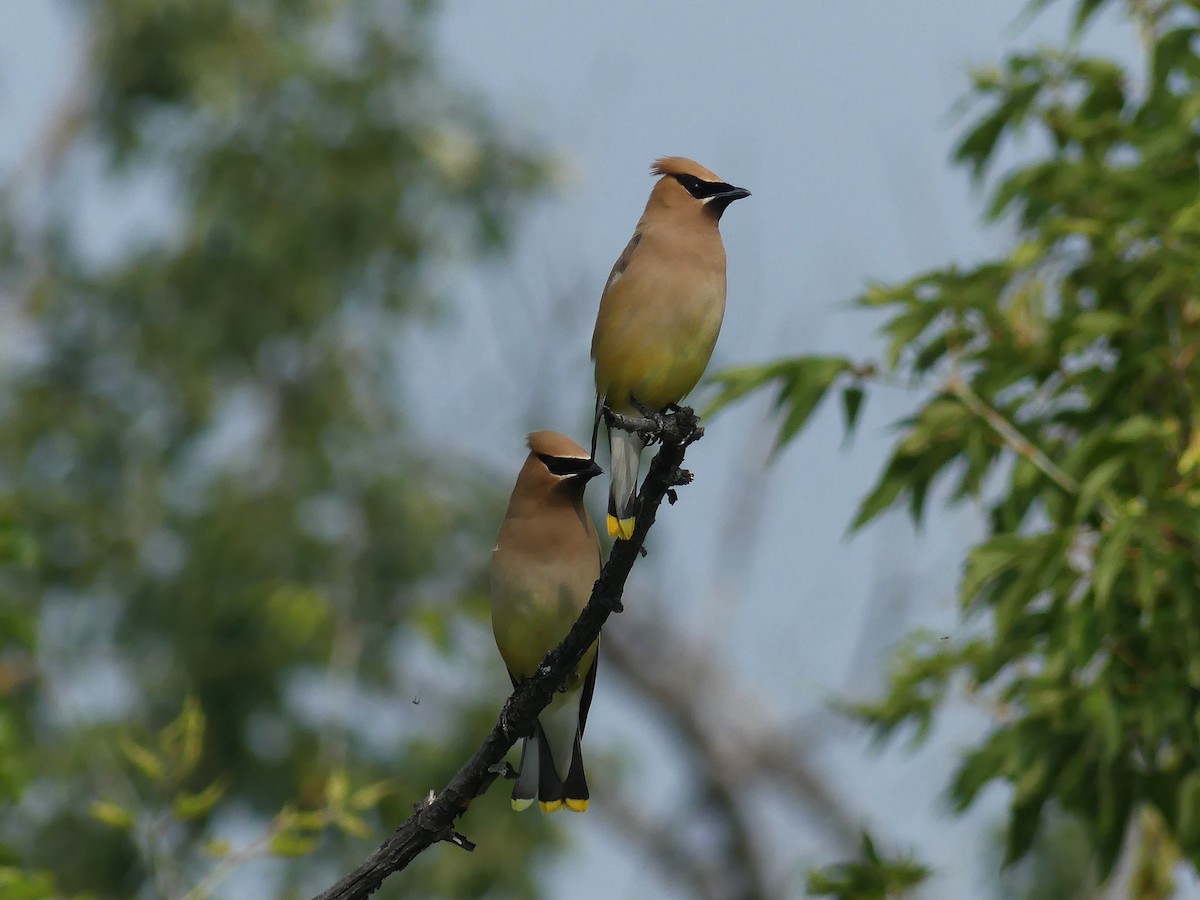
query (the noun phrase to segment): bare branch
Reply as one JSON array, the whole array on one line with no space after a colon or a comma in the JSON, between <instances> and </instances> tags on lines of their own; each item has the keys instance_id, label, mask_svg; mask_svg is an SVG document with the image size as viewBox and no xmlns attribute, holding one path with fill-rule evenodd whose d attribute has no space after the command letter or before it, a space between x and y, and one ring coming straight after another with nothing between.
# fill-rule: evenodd
<instances>
[{"instance_id":1,"label":"bare branch","mask_svg":"<svg viewBox=\"0 0 1200 900\"><path fill-rule=\"evenodd\" d=\"M605 660L661 709L702 760L706 772L720 772L736 795L746 796L755 780L772 778L811 813L814 821L831 838L852 852L861 838L862 821L832 789L828 779L807 763L806 743L797 732L778 723L754 693L738 687L728 671L713 662L712 655L674 635L670 630L640 616L636 623L622 624L621 640L609 642ZM646 666L644 660L671 660L671 666Z\"/></svg>"},{"instance_id":2,"label":"bare branch","mask_svg":"<svg viewBox=\"0 0 1200 900\"><path fill-rule=\"evenodd\" d=\"M598 810L615 824L624 840L630 840L675 879L687 885L698 900L727 900L727 895L721 891L722 881L726 876L712 860L702 858L680 840L679 829L670 824L654 821L645 815L640 808L618 793L598 798L596 805Z\"/></svg>"},{"instance_id":3,"label":"bare branch","mask_svg":"<svg viewBox=\"0 0 1200 900\"><path fill-rule=\"evenodd\" d=\"M691 480L681 468L686 447L703 433L692 410L685 408L662 417L661 429L655 424L654 435L663 443L643 483L635 532L630 540L617 542L594 587L588 603L563 642L544 659L536 674L513 690L485 741L440 793L431 794L417 805L414 815L400 825L376 851L337 884L317 896L316 900L359 900L372 894L388 876L404 868L429 846L444 840L469 850L475 846L452 828L470 800L483 793L497 776L499 764L518 738L533 732L535 720L598 636L610 613L621 611L625 583L661 504L673 487Z\"/></svg>"}]
</instances>

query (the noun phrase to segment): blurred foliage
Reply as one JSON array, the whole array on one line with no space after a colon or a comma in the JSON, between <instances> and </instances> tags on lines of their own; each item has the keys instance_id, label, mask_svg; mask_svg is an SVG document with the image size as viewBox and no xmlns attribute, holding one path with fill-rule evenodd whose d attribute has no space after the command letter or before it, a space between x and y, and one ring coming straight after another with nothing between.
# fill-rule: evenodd
<instances>
[{"instance_id":1,"label":"blurred foliage","mask_svg":"<svg viewBox=\"0 0 1200 900\"><path fill-rule=\"evenodd\" d=\"M442 310L435 267L502 249L515 217L545 186L549 161L539 149L511 134L440 73L433 30L436 5L424 0L98 0L75 7L86 31L86 55L70 96L40 149L41 176L0 190L0 311L18 336L0 367L0 798L4 896L52 884L65 894L100 897L181 896L239 862L267 852L291 858L267 871L272 896L309 896L357 863L430 787L441 786L486 728L503 687L479 673L478 628L454 624L484 611L482 577L466 560L484 561L503 498L470 464L423 445L398 402L406 383L395 339L417 319ZM474 855L434 850L380 896L534 896L528 857L554 833L537 817L512 818L503 797L477 800L462 827L480 844ZM103 197L114 235L102 253L80 219L80 197ZM167 207L147 223L130 197L150 191Z\"/></svg>"},{"instance_id":2,"label":"blurred foliage","mask_svg":"<svg viewBox=\"0 0 1200 900\"><path fill-rule=\"evenodd\" d=\"M835 898L833 900L898 900L911 894L930 875L926 868L909 858L886 858L879 853L871 836L864 832L858 858L852 861L832 865L810 873L807 883L808 896Z\"/></svg>"},{"instance_id":3,"label":"blurred foliage","mask_svg":"<svg viewBox=\"0 0 1200 900\"><path fill-rule=\"evenodd\" d=\"M995 886L995 900L1101 900L1104 896L1094 864L1092 848L1085 830L1078 820L1062 816L1051 808L1045 818L1041 835L1021 861L1005 869ZM1002 861L998 851L996 862L998 869Z\"/></svg>"},{"instance_id":4,"label":"blurred foliage","mask_svg":"<svg viewBox=\"0 0 1200 900\"><path fill-rule=\"evenodd\" d=\"M1141 40L1145 60L1137 71L1083 52L1078 45L1010 56L1001 66L976 72L969 107L975 112L955 155L989 190L988 216L1015 228L1019 239L1010 254L975 266L947 266L896 285L874 285L860 302L887 315L885 359L865 365L825 358L786 360L724 378L727 392L776 386L783 440L793 437L830 387L885 377L926 390L854 524L859 528L900 503L919 521L935 485L985 508L987 536L972 549L962 571L961 602L965 614L985 617L991 628L961 643L931 639L899 659L889 695L861 712L885 734L907 724L924 730L952 687L964 686L994 713L992 731L965 757L950 787L954 805L965 810L992 781L1011 789L1005 860L1026 856L1050 802L1081 821L1102 875L1109 874L1140 808L1151 808L1192 866L1200 864L1200 266L1200 7L1184 0L1147 0L1129 4L1084 0L1074 7L1077 32L1102 10L1126 11ZM1014 141L1025 162L995 174L1000 149Z\"/></svg>"}]
</instances>

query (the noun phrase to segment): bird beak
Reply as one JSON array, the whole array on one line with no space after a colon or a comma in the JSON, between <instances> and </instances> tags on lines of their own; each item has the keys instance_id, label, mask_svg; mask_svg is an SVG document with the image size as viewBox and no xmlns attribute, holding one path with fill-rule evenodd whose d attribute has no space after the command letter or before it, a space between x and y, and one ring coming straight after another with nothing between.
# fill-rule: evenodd
<instances>
[{"instance_id":1,"label":"bird beak","mask_svg":"<svg viewBox=\"0 0 1200 900\"><path fill-rule=\"evenodd\" d=\"M733 186L730 190L712 195L711 200L721 200L726 206L731 203L737 200L750 197L752 192L743 188Z\"/></svg>"},{"instance_id":2,"label":"bird beak","mask_svg":"<svg viewBox=\"0 0 1200 900\"><path fill-rule=\"evenodd\" d=\"M576 477L585 482L599 475L603 474L603 469L592 459L590 467L580 472Z\"/></svg>"},{"instance_id":3,"label":"bird beak","mask_svg":"<svg viewBox=\"0 0 1200 900\"><path fill-rule=\"evenodd\" d=\"M718 221L729 205L734 201L751 196L750 192L743 188L729 186L729 189L711 195L704 200L705 205L711 212Z\"/></svg>"}]
</instances>

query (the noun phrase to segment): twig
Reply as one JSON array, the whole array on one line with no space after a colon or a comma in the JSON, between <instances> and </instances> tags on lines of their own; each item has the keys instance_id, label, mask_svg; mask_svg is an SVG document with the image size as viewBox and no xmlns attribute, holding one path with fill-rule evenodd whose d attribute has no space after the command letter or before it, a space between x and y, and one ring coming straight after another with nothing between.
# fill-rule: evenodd
<instances>
[{"instance_id":1,"label":"twig","mask_svg":"<svg viewBox=\"0 0 1200 900\"><path fill-rule=\"evenodd\" d=\"M451 827L471 799L483 793L497 776L497 766L518 738L532 732L537 717L598 636L610 613L620 611L625 583L664 498L672 488L691 478L681 468L686 447L702 434L693 411L686 408L664 416L663 426L655 435L663 444L651 465L640 494L640 508L632 539L616 542L585 607L563 642L544 659L536 674L516 688L505 703L496 722L484 742L439 794L431 794L417 805L414 815L401 824L363 863L328 890L318 895L316 900L357 900L373 893L388 876L404 868L429 846L444 840L469 850L474 846ZM626 427L617 421L614 427Z\"/></svg>"},{"instance_id":2,"label":"twig","mask_svg":"<svg viewBox=\"0 0 1200 900\"><path fill-rule=\"evenodd\" d=\"M1161 12L1156 6L1144 0L1129 0L1129 15L1134 20L1138 33L1140 48L1147 56L1151 54L1157 41L1157 34L1158 22Z\"/></svg>"},{"instance_id":3,"label":"twig","mask_svg":"<svg viewBox=\"0 0 1200 900\"><path fill-rule=\"evenodd\" d=\"M1067 492L1072 495L1079 495L1080 483L1059 467L1043 452L1015 428L1005 417L979 397L961 376L956 375L946 381L946 387L974 413L985 421L1004 441L1014 451L1026 459Z\"/></svg>"}]
</instances>

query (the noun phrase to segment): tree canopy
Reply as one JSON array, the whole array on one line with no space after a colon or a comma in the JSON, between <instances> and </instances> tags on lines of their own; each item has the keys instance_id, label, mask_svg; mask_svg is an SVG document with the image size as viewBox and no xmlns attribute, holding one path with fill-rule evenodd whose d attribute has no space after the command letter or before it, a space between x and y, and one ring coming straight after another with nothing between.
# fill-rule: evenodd
<instances>
[{"instance_id":1,"label":"tree canopy","mask_svg":"<svg viewBox=\"0 0 1200 900\"><path fill-rule=\"evenodd\" d=\"M472 259L502 249L516 215L544 187L548 158L540 148L494 121L477 98L447 82L431 49L432 3L273 1L261 3L105 1L77 6L88 36L80 76L39 153L37 178L7 186L0 279L29 348L4 374L0 437L0 497L9 522L1 586L2 800L18 804L1 832L8 855L66 894L180 896L238 859L229 834L258 834L257 852L292 853L295 862L278 870L280 895L309 896L361 853L357 838L406 816L413 798L455 770L453 749L475 740L487 715L476 690L432 696L409 646L460 650L453 620L482 610L479 573L458 566L455 548L491 539L500 492L421 444L398 401L401 373L389 338L447 303L433 278L439 261ZM504 844L488 843L470 868L429 860L408 886L423 896L474 896L497 884L520 896L533 892L525 858L550 832L539 822L495 819L500 804L474 810L480 832L504 822ZM156 178L166 199L165 221L129 223L109 253L91 253L74 217L80 172L97 160L117 199Z\"/></svg>"},{"instance_id":2,"label":"tree canopy","mask_svg":"<svg viewBox=\"0 0 1200 900\"><path fill-rule=\"evenodd\" d=\"M1200 281L1200 8L1193 2L1159 1L1127 4L1144 52L1139 69L1081 51L1078 44L1009 56L1000 65L975 71L968 107L971 118L954 156L987 191L986 215L1016 232L1012 251L977 265L939 267L898 284L872 284L857 303L887 315L882 360L800 357L722 373L720 405L763 387L775 390L782 444L793 439L828 390L839 387L849 430L875 382L912 385L923 397L915 413L905 420L886 466L852 522L859 529L899 505L920 523L935 488L983 509L986 533L963 564L959 595L964 619L985 624L948 641L935 636L910 642L897 661L889 694L857 711L884 735L911 727L919 737L959 689L988 711L994 723L984 741L964 757L949 787L953 804L963 811L991 781L1011 788L1005 859L1012 862L1028 854L1048 809L1064 809L1081 823L1104 876L1113 871L1125 840L1146 810L1165 823L1166 835L1193 867L1200 864L1200 365ZM1076 35L1117 2L1080 0L1073 15ZM1011 144L1023 161L999 172L996 157Z\"/></svg>"}]
</instances>

